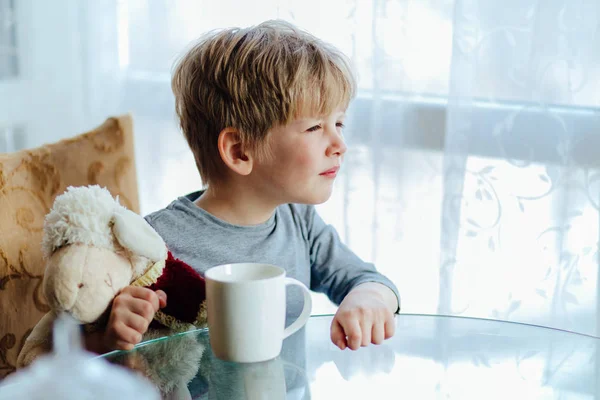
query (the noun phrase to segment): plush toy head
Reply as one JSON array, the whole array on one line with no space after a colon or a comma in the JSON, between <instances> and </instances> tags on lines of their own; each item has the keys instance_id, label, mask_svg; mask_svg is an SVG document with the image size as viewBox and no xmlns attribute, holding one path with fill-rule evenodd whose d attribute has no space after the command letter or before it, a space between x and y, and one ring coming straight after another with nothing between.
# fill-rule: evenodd
<instances>
[{"instance_id":1,"label":"plush toy head","mask_svg":"<svg viewBox=\"0 0 600 400\"><path fill-rule=\"evenodd\" d=\"M43 284L44 293L52 309L69 313L77 320L84 324L96 322L104 313L120 290L129 285L148 287L154 290L163 289L167 294L169 308L157 313L155 318L160 324L177 329L205 324L205 281L189 266L171 255L162 239L142 217L124 208L104 189L97 186L83 187L69 187L65 193L57 197L44 225L43 250L47 262Z\"/></svg>"},{"instance_id":2,"label":"plush toy head","mask_svg":"<svg viewBox=\"0 0 600 400\"><path fill-rule=\"evenodd\" d=\"M113 199L108 190L95 186L88 187L69 187L65 193L57 197L50 213L46 216L42 249L47 261L43 285L45 295L52 309L67 312L82 323L88 323L97 320L106 309L116 294L136 277L140 276L153 264L166 258L167 250L163 240L141 217L126 209Z\"/></svg>"}]
</instances>

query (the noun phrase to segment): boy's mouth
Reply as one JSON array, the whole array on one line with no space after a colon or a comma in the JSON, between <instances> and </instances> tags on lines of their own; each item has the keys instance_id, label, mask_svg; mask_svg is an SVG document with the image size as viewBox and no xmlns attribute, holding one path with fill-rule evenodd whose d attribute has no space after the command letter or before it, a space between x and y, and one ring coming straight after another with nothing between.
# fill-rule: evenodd
<instances>
[{"instance_id":1,"label":"boy's mouth","mask_svg":"<svg viewBox=\"0 0 600 400\"><path fill-rule=\"evenodd\" d=\"M319 175L329 177L335 177L340 167L338 166L331 168L319 174Z\"/></svg>"}]
</instances>

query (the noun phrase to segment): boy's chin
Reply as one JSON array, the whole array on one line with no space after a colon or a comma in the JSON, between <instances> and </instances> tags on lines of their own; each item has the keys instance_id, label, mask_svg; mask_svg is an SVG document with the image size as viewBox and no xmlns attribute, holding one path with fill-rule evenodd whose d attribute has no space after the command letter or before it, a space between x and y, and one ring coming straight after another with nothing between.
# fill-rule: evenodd
<instances>
[{"instance_id":1,"label":"boy's chin","mask_svg":"<svg viewBox=\"0 0 600 400\"><path fill-rule=\"evenodd\" d=\"M330 198L332 194L331 190L328 191L320 193L310 193L312 194L302 196L299 200L294 202L296 203L312 205L316 205L324 203Z\"/></svg>"}]
</instances>

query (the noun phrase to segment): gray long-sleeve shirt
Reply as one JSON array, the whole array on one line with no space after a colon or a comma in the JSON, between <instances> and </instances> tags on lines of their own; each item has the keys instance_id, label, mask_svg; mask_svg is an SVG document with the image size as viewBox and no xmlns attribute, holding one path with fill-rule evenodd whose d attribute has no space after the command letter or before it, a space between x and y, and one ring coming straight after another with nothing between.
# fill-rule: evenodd
<instances>
[{"instance_id":1,"label":"gray long-sleeve shirt","mask_svg":"<svg viewBox=\"0 0 600 400\"><path fill-rule=\"evenodd\" d=\"M361 283L370 282L383 283L395 292L400 306L400 298L397 288L389 279L377 272L372 264L364 262L341 242L335 229L322 220L312 205L288 204L279 206L269 220L259 225L241 226L231 224L217 218L193 203L203 192L194 192L184 197L180 197L165 208L145 217L147 221L160 235L173 255L191 266L202 275L209 268L217 265L242 262L258 262L276 265L285 268L287 276L297 279L314 291L325 293L335 303L339 305L349 291ZM297 316L302 308L302 296L299 290L293 287L288 290L287 302L288 318Z\"/></svg>"}]
</instances>

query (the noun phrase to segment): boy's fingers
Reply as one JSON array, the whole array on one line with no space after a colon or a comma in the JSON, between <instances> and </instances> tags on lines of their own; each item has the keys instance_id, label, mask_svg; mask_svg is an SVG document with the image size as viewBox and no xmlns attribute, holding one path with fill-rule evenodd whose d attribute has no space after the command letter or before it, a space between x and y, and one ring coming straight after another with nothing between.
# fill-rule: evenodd
<instances>
[{"instance_id":1,"label":"boy's fingers","mask_svg":"<svg viewBox=\"0 0 600 400\"><path fill-rule=\"evenodd\" d=\"M359 323L356 319L352 319L341 323L345 333L347 339L348 347L353 350L357 350L361 347L362 339L362 331Z\"/></svg>"},{"instance_id":2,"label":"boy's fingers","mask_svg":"<svg viewBox=\"0 0 600 400\"><path fill-rule=\"evenodd\" d=\"M159 298L156 292L150 289L141 287L129 286L122 290L125 294L125 292L137 299L144 300L151 303L151 304L156 312L159 308Z\"/></svg>"},{"instance_id":3,"label":"boy's fingers","mask_svg":"<svg viewBox=\"0 0 600 400\"><path fill-rule=\"evenodd\" d=\"M386 339L386 340L390 338L394 335L395 331L395 319L392 317L393 318L389 319L385 322L384 329L385 330L384 335L384 339Z\"/></svg>"},{"instance_id":4,"label":"boy's fingers","mask_svg":"<svg viewBox=\"0 0 600 400\"><path fill-rule=\"evenodd\" d=\"M163 308L166 307L167 303L167 296L165 292L161 290L157 290L155 293L157 294L159 301L159 308Z\"/></svg>"},{"instance_id":5,"label":"boy's fingers","mask_svg":"<svg viewBox=\"0 0 600 400\"><path fill-rule=\"evenodd\" d=\"M132 314L128 315L126 322L124 321L126 326L132 328L141 334L145 333L151 320L147 319L147 318L137 314Z\"/></svg>"},{"instance_id":6,"label":"boy's fingers","mask_svg":"<svg viewBox=\"0 0 600 400\"><path fill-rule=\"evenodd\" d=\"M382 344L385 338L385 324L379 323L375 323L373 326L371 336L371 342L377 345Z\"/></svg>"},{"instance_id":7,"label":"boy's fingers","mask_svg":"<svg viewBox=\"0 0 600 400\"><path fill-rule=\"evenodd\" d=\"M143 294L143 295L139 296L138 299L147 301L148 302L152 305L154 313L155 312L159 309L159 298L157 294L152 290L144 288L146 290Z\"/></svg>"},{"instance_id":8,"label":"boy's fingers","mask_svg":"<svg viewBox=\"0 0 600 400\"><path fill-rule=\"evenodd\" d=\"M121 350L127 350L125 351L132 350L134 347L134 345L130 343L120 340L119 339L116 343L116 349Z\"/></svg>"},{"instance_id":9,"label":"boy's fingers","mask_svg":"<svg viewBox=\"0 0 600 400\"><path fill-rule=\"evenodd\" d=\"M361 325L361 347L365 347L371 344L371 339L372 327L375 325L371 323L367 323L363 321Z\"/></svg>"},{"instance_id":10,"label":"boy's fingers","mask_svg":"<svg viewBox=\"0 0 600 400\"><path fill-rule=\"evenodd\" d=\"M330 333L332 342L343 351L347 347L345 335L343 329L337 319L334 319L332 323Z\"/></svg>"},{"instance_id":11,"label":"boy's fingers","mask_svg":"<svg viewBox=\"0 0 600 400\"><path fill-rule=\"evenodd\" d=\"M111 336L119 349L128 350L141 341L142 334L136 330L128 326L123 323L118 323L113 329Z\"/></svg>"},{"instance_id":12,"label":"boy's fingers","mask_svg":"<svg viewBox=\"0 0 600 400\"><path fill-rule=\"evenodd\" d=\"M149 289L144 287L134 286L127 286L122 289L120 293L123 294L125 293L137 298L142 298L142 299L146 297L148 291L153 292Z\"/></svg>"},{"instance_id":13,"label":"boy's fingers","mask_svg":"<svg viewBox=\"0 0 600 400\"><path fill-rule=\"evenodd\" d=\"M134 298L129 301L127 305L127 309L129 312L123 314L123 318L129 319L130 315L137 315L142 317L148 321L152 320L156 311L157 307L153 304L145 300ZM156 298L156 306L158 306L158 298Z\"/></svg>"}]
</instances>

